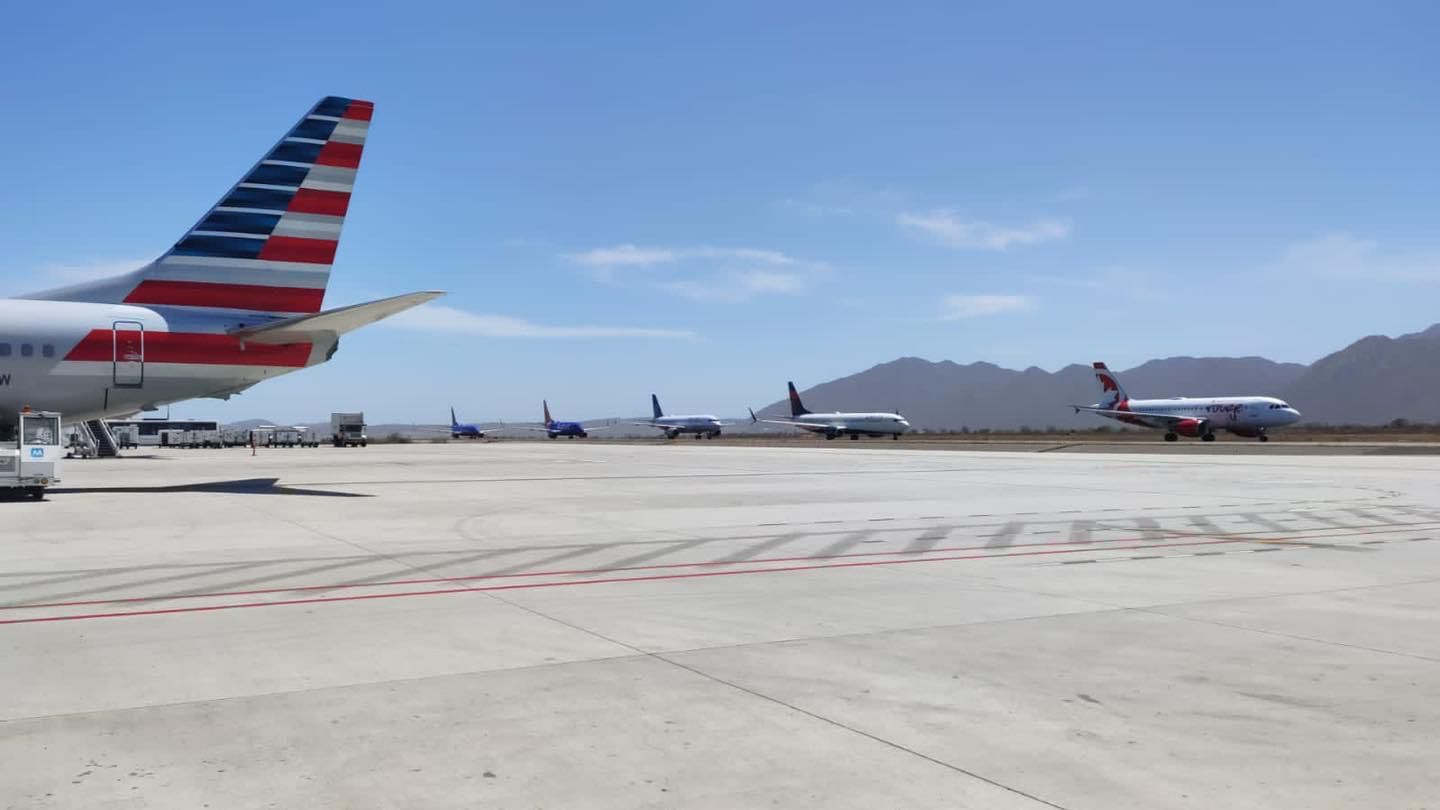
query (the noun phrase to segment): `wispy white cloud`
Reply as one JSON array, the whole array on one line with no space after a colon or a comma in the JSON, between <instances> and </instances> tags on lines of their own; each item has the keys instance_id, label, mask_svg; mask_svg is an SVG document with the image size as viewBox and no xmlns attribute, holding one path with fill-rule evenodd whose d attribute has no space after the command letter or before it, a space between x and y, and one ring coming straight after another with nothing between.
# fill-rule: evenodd
<instances>
[{"instance_id":1,"label":"wispy white cloud","mask_svg":"<svg viewBox=\"0 0 1440 810\"><path fill-rule=\"evenodd\" d=\"M865 185L853 180L841 178L827 181L813 185L796 195L777 200L774 205L785 213L813 219L824 219L861 216L889 218L910 204L911 196L894 188L878 188Z\"/></svg>"},{"instance_id":2,"label":"wispy white cloud","mask_svg":"<svg viewBox=\"0 0 1440 810\"><path fill-rule=\"evenodd\" d=\"M561 255L565 259L584 268L598 281L615 282L632 280L631 271L644 271L640 278L662 290L691 300L717 302L741 302L765 295L796 294L807 288L813 279L829 271L827 263L799 258L777 250L747 247L686 246L642 246L626 243Z\"/></svg>"},{"instance_id":3,"label":"wispy white cloud","mask_svg":"<svg viewBox=\"0 0 1440 810\"><path fill-rule=\"evenodd\" d=\"M1383 250L1377 241L1358 238L1343 231L1292 244L1283 250L1280 257L1269 269L1273 272L1293 276L1351 280L1410 282L1440 282L1440 251L1428 250L1401 252Z\"/></svg>"},{"instance_id":4,"label":"wispy white cloud","mask_svg":"<svg viewBox=\"0 0 1440 810\"><path fill-rule=\"evenodd\" d=\"M620 338L693 339L698 336L693 331L656 328L602 326L558 326L541 324L522 318L512 316L471 312L457 308L434 304L424 306L398 314L380 323L395 328L435 333L469 335L482 337L559 339L576 338Z\"/></svg>"},{"instance_id":5,"label":"wispy white cloud","mask_svg":"<svg viewBox=\"0 0 1440 810\"><path fill-rule=\"evenodd\" d=\"M596 248L578 253L564 254L565 258L575 263L589 267L645 267L677 261L678 255L671 249L660 247L643 247L627 243L610 247Z\"/></svg>"},{"instance_id":6,"label":"wispy white cloud","mask_svg":"<svg viewBox=\"0 0 1440 810\"><path fill-rule=\"evenodd\" d=\"M681 280L667 282L661 285L665 289L682 297L698 301L733 302L747 301L758 296L771 294L794 295L802 292L808 287L808 279L800 274L768 271L729 272L707 280Z\"/></svg>"},{"instance_id":7,"label":"wispy white cloud","mask_svg":"<svg viewBox=\"0 0 1440 810\"><path fill-rule=\"evenodd\" d=\"M1157 285L1154 273L1127 267L1114 266L1092 272L1069 275L1053 274L1039 274L1025 276L1027 281L1040 286L1090 290L1133 301L1156 301L1165 299L1170 296L1162 286Z\"/></svg>"},{"instance_id":8,"label":"wispy white cloud","mask_svg":"<svg viewBox=\"0 0 1440 810\"><path fill-rule=\"evenodd\" d=\"M700 259L713 260L740 260L780 266L793 266L805 263L780 251L751 248L727 248L707 246L685 247L640 246L627 243L609 247L596 248L578 253L564 254L564 258L574 263L589 267L646 267Z\"/></svg>"},{"instance_id":9,"label":"wispy white cloud","mask_svg":"<svg viewBox=\"0 0 1440 810\"><path fill-rule=\"evenodd\" d=\"M944 296L941 300L941 320L958 320L1009 313L1027 311L1035 308L1036 300L1030 296L1007 294L956 294Z\"/></svg>"},{"instance_id":10,"label":"wispy white cloud","mask_svg":"<svg viewBox=\"0 0 1440 810\"><path fill-rule=\"evenodd\" d=\"M921 212L903 212L896 216L896 222L903 228L916 234L952 247L992 251L1004 251L1013 246L1031 245L1067 238L1071 232L1071 223L1062 219L1041 219L1022 225L1002 225L964 218L953 209L935 209Z\"/></svg>"}]
</instances>

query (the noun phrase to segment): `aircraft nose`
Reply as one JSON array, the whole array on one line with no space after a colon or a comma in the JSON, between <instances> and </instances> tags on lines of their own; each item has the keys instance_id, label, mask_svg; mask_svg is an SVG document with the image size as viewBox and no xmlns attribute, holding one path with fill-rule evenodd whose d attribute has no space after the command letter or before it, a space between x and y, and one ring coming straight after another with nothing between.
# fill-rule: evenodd
<instances>
[{"instance_id":1,"label":"aircraft nose","mask_svg":"<svg viewBox=\"0 0 1440 810\"><path fill-rule=\"evenodd\" d=\"M1291 407L1284 409L1291 423L1297 421L1302 417L1300 413L1296 408Z\"/></svg>"}]
</instances>

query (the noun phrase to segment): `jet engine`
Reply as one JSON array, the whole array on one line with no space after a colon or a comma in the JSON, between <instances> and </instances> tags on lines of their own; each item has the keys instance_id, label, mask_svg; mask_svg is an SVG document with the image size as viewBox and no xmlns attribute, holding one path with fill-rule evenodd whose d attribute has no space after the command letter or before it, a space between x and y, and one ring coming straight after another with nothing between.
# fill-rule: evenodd
<instances>
[{"instance_id":1,"label":"jet engine","mask_svg":"<svg viewBox=\"0 0 1440 810\"><path fill-rule=\"evenodd\" d=\"M1174 432L1187 437L1200 437L1209 432L1206 419L1185 419L1175 423Z\"/></svg>"}]
</instances>

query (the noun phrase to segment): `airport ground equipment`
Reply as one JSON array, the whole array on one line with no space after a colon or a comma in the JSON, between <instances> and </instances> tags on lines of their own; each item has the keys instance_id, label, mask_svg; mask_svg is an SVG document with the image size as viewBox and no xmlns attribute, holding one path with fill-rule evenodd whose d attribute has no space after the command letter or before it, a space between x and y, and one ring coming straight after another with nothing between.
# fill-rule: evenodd
<instances>
[{"instance_id":1,"label":"airport ground equipment","mask_svg":"<svg viewBox=\"0 0 1440 810\"><path fill-rule=\"evenodd\" d=\"M139 446L139 430L137 425L131 424L112 425L107 422L104 423L113 437L115 443L119 449L133 449Z\"/></svg>"},{"instance_id":2,"label":"airport ground equipment","mask_svg":"<svg viewBox=\"0 0 1440 810\"><path fill-rule=\"evenodd\" d=\"M368 443L363 412L336 412L331 414L331 442L336 447L348 447L353 446L366 447Z\"/></svg>"},{"instance_id":3,"label":"airport ground equipment","mask_svg":"<svg viewBox=\"0 0 1440 810\"><path fill-rule=\"evenodd\" d=\"M43 499L45 488L59 481L59 464L64 452L60 414L55 412L22 411L18 417L14 442L0 448L0 489L12 495L24 495L36 500Z\"/></svg>"}]
</instances>

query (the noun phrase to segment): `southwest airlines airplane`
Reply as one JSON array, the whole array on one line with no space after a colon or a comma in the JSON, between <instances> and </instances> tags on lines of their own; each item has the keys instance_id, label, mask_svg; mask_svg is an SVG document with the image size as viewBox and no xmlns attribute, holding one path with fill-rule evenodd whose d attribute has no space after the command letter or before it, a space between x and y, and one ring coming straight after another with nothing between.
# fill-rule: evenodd
<instances>
[{"instance_id":1,"label":"southwest airlines airplane","mask_svg":"<svg viewBox=\"0 0 1440 810\"><path fill-rule=\"evenodd\" d=\"M1198 437L1207 442L1215 440L1215 430L1224 430L1236 435L1268 441L1267 430L1292 424L1300 418L1300 413L1285 402L1271 397L1241 396L1204 398L1130 399L1114 374L1100 361L1093 364L1096 377L1108 398L1104 402L1089 406L1074 406L1077 412L1084 410L1129 424L1164 430L1164 441L1177 441L1179 436Z\"/></svg>"},{"instance_id":2,"label":"southwest airlines airplane","mask_svg":"<svg viewBox=\"0 0 1440 810\"><path fill-rule=\"evenodd\" d=\"M721 434L721 429L726 425L713 415L665 415L656 395L652 393L652 404L653 418L647 422L633 422L629 424L660 429L668 439L674 439L683 433L694 433L697 440L704 438L713 439Z\"/></svg>"},{"instance_id":3,"label":"southwest airlines airplane","mask_svg":"<svg viewBox=\"0 0 1440 810\"><path fill-rule=\"evenodd\" d=\"M197 397L226 398L267 379L328 361L338 348L340 335L443 295L435 290L322 311L323 299L373 111L372 102L327 96L308 111L203 217L157 260L127 274L0 301L0 424L11 423L22 406L59 411L72 421L118 417Z\"/></svg>"},{"instance_id":4,"label":"southwest airlines airplane","mask_svg":"<svg viewBox=\"0 0 1440 810\"><path fill-rule=\"evenodd\" d=\"M548 401L542 400L543 420L542 426L524 425L513 425L515 429L543 432L552 440L562 436L572 439L577 438L587 438L590 431L610 429L608 425L604 426L587 427L580 422L554 420L548 407Z\"/></svg>"},{"instance_id":5,"label":"southwest airlines airplane","mask_svg":"<svg viewBox=\"0 0 1440 810\"><path fill-rule=\"evenodd\" d=\"M861 435L876 436L888 435L897 441L900 435L910 429L910 425L899 413L848 413L844 412L814 413L805 408L793 383L789 381L788 390L792 416L791 420L759 420L751 409L750 413L752 422L789 425L824 435L827 440L832 440L841 435L849 435L852 440L857 440Z\"/></svg>"}]
</instances>

